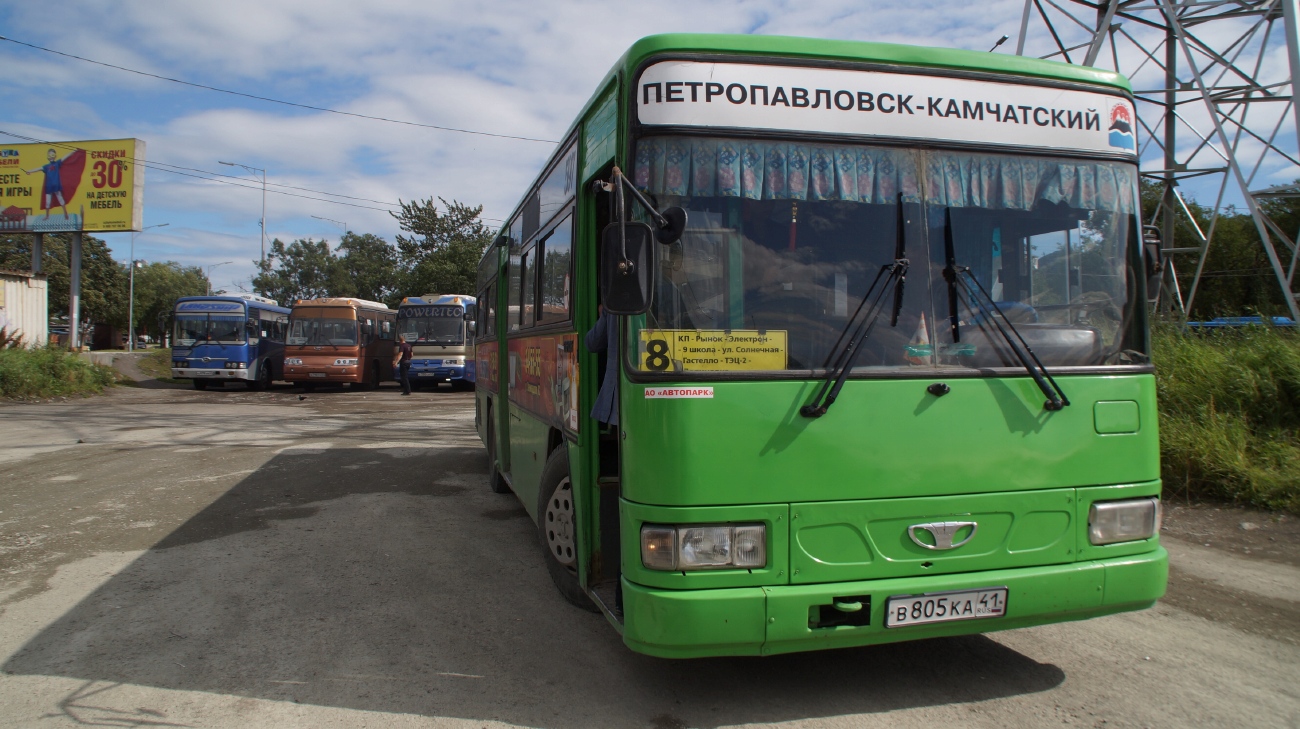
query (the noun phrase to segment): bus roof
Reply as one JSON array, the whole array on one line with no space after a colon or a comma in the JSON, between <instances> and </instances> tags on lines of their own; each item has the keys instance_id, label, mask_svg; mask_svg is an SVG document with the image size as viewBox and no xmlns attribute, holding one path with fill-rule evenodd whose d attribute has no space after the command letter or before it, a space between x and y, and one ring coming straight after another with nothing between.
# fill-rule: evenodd
<instances>
[{"instance_id":1,"label":"bus roof","mask_svg":"<svg viewBox=\"0 0 1300 729\"><path fill-rule=\"evenodd\" d=\"M423 296L417 297L404 297L399 305L453 305L476 304L476 297L467 295L452 295L424 294Z\"/></svg>"},{"instance_id":2,"label":"bus roof","mask_svg":"<svg viewBox=\"0 0 1300 729\"><path fill-rule=\"evenodd\" d=\"M294 303L294 307L323 306L336 306L361 307L383 309L389 308L386 304L352 297L339 297L335 298L301 299Z\"/></svg>"},{"instance_id":3,"label":"bus roof","mask_svg":"<svg viewBox=\"0 0 1300 729\"><path fill-rule=\"evenodd\" d=\"M288 308L280 306L277 301L253 294L224 294L220 295L186 296L177 298L176 304L178 305L184 302L203 301L216 301L258 305L264 308L279 310L283 312L289 312Z\"/></svg>"}]
</instances>

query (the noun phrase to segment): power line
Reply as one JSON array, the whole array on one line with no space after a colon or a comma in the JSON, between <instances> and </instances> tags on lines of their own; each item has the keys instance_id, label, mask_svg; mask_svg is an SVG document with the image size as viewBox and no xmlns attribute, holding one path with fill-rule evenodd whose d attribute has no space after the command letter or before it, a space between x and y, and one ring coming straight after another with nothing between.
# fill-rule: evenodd
<instances>
[{"instance_id":1,"label":"power line","mask_svg":"<svg viewBox=\"0 0 1300 729\"><path fill-rule=\"evenodd\" d=\"M431 129L498 138L553 144L559 144L554 140L548 140L434 125L394 119L332 109L276 99L192 82L120 66L67 53L6 37L0 35L0 40L68 58L121 71L201 89L287 106L377 121Z\"/></svg>"}]
</instances>

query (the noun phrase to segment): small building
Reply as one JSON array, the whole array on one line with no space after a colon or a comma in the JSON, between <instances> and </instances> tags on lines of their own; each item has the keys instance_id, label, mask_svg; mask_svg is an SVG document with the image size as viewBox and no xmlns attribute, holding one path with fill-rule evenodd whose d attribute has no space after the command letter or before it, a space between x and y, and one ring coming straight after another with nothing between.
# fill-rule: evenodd
<instances>
[{"instance_id":1,"label":"small building","mask_svg":"<svg viewBox=\"0 0 1300 729\"><path fill-rule=\"evenodd\" d=\"M27 272L0 269L0 329L4 329L8 336L20 335L24 345L42 347L48 342L48 288L46 275Z\"/></svg>"}]
</instances>

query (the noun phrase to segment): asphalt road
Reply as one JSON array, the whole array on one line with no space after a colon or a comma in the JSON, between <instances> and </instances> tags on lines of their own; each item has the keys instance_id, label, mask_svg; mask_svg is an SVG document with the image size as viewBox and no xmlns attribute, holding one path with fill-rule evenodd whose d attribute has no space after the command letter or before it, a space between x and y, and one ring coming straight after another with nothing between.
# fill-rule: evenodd
<instances>
[{"instance_id":1,"label":"asphalt road","mask_svg":"<svg viewBox=\"0 0 1300 729\"><path fill-rule=\"evenodd\" d=\"M1152 610L1089 621L954 639L759 659L659 660L628 652L604 618L569 607L551 588L531 523L513 497L490 494L482 474L484 453L473 430L473 396L442 391L403 397L389 384L377 392L215 391L122 388L102 397L65 402L0 406L0 726L385 727L474 727L503 726L679 729L747 725L803 727L1300 726L1300 567L1296 531L1249 528L1273 549L1214 548L1204 531L1167 538L1175 569L1169 597Z\"/></svg>"}]
</instances>

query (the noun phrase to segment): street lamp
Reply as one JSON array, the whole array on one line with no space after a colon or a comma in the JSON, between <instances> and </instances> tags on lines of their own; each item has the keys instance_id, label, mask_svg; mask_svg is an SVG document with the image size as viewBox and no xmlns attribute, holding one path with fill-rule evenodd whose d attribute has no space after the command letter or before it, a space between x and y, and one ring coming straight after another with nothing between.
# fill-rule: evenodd
<instances>
[{"instance_id":1,"label":"street lamp","mask_svg":"<svg viewBox=\"0 0 1300 729\"><path fill-rule=\"evenodd\" d=\"M262 168L258 168L238 163L219 161L219 164L240 167L251 172L260 172L262 184L262 216L260 221L261 233L261 260L264 264L265 259L266 237L266 227L265 223L266 215L266 170Z\"/></svg>"},{"instance_id":2,"label":"street lamp","mask_svg":"<svg viewBox=\"0 0 1300 729\"><path fill-rule=\"evenodd\" d=\"M211 278L211 273L212 269L218 266L232 263L234 262L226 261L228 262L223 262L209 265L207 269L208 292L209 297L212 293Z\"/></svg>"},{"instance_id":3,"label":"street lamp","mask_svg":"<svg viewBox=\"0 0 1300 729\"><path fill-rule=\"evenodd\" d=\"M348 231L346 222L343 222L319 216L312 215L311 217L315 219L321 220L333 223L340 226L343 230L343 234L346 235Z\"/></svg>"},{"instance_id":4,"label":"street lamp","mask_svg":"<svg viewBox=\"0 0 1300 729\"><path fill-rule=\"evenodd\" d=\"M164 223L145 227L138 231L132 231L131 235L130 254L130 282L129 291L129 329L128 352L134 352L135 336L133 307L134 301L134 271L142 263L134 258L134 244L137 233L141 233L147 230L155 228L167 227L170 223Z\"/></svg>"}]
</instances>

